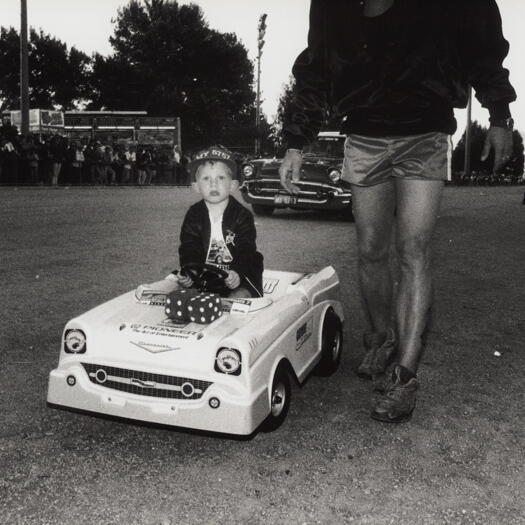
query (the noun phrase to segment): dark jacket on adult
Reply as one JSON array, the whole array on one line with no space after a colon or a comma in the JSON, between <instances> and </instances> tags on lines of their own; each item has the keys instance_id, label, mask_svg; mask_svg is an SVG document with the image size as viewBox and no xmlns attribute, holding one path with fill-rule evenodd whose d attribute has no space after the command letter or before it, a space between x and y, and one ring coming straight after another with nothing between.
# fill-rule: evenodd
<instances>
[{"instance_id":1,"label":"dark jacket on adult","mask_svg":"<svg viewBox=\"0 0 525 525\"><path fill-rule=\"evenodd\" d=\"M308 46L297 58L293 68L296 84L296 97L289 118L284 124L285 141L289 147L299 148L313 140L323 123L327 108L331 107L342 120L341 132L373 136L408 135L437 131L453 134L456 128L453 107L465 107L468 101L468 87L472 85L481 104L490 111L491 122L509 117L509 104L516 96L502 63L508 52L508 44L502 34L500 13L495 0L394 0L392 7L377 17L364 17L363 2L359 0L311 0Z\"/></svg>"},{"instance_id":2,"label":"dark jacket on adult","mask_svg":"<svg viewBox=\"0 0 525 525\"><path fill-rule=\"evenodd\" d=\"M263 293L262 275L263 271L263 256L256 249L256 230L252 213L243 206L234 198L230 195L228 204L223 214L222 225L223 236L234 260L229 265L230 269L236 271L241 279L241 285L249 289L253 297L261 297ZM210 242L211 226L208 209L203 199L190 207L184 219L180 236L179 255L181 267L190 263L205 263Z\"/></svg>"}]
</instances>

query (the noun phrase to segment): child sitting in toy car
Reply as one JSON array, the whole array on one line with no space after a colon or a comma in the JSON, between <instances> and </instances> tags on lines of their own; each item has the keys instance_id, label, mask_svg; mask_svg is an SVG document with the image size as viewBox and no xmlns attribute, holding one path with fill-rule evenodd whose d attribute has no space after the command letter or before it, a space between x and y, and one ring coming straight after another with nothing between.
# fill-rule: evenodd
<instances>
[{"instance_id":1,"label":"child sitting in toy car","mask_svg":"<svg viewBox=\"0 0 525 525\"><path fill-rule=\"evenodd\" d=\"M185 288L195 287L203 290L215 292L225 297L263 297L263 257L256 249L256 231L252 213L239 203L231 194L238 187L237 174L237 165L231 152L219 146L213 146L198 152L189 165L194 190L201 195L202 199L190 207L185 216L181 230L179 252L181 273L175 271L165 278L172 283L155 283L159 287L177 289L177 284Z\"/></svg>"}]
</instances>

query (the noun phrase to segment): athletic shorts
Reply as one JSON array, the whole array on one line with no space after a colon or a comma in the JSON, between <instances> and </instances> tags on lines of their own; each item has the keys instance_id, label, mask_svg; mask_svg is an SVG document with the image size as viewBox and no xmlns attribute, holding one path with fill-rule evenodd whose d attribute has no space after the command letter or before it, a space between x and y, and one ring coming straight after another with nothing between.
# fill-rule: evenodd
<instances>
[{"instance_id":1,"label":"athletic shorts","mask_svg":"<svg viewBox=\"0 0 525 525\"><path fill-rule=\"evenodd\" d=\"M371 186L385 182L394 178L400 178L418 180L451 180L451 164L452 144L450 135L440 132L429 133L407 136L372 137L353 134L348 135L345 142L345 149L342 179L350 183L361 186Z\"/></svg>"}]
</instances>

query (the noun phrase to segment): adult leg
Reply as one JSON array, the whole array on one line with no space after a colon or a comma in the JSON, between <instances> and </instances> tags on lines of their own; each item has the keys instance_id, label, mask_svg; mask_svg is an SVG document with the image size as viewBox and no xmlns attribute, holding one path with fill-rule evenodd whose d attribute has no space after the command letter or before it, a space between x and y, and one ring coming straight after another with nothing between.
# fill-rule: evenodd
<instances>
[{"instance_id":1,"label":"adult leg","mask_svg":"<svg viewBox=\"0 0 525 525\"><path fill-rule=\"evenodd\" d=\"M370 331L364 334L365 355L357 371L360 376L372 378L384 372L395 353L396 346L395 335L392 329L392 279L389 262L392 226L394 221L395 193L394 180L388 180L384 183L366 187L353 185L353 209L356 221L358 252L358 275L360 287Z\"/></svg>"},{"instance_id":2,"label":"adult leg","mask_svg":"<svg viewBox=\"0 0 525 525\"><path fill-rule=\"evenodd\" d=\"M393 179L383 183L372 186L352 186L353 200L353 210L357 233L358 257L358 275L361 292L365 306L365 311L371 330L375 332L385 332L391 324L392 302L392 278L389 265L389 255L392 227L394 220L395 196L395 185Z\"/></svg>"},{"instance_id":3,"label":"adult leg","mask_svg":"<svg viewBox=\"0 0 525 525\"><path fill-rule=\"evenodd\" d=\"M396 227L396 246L400 268L400 280L396 296L395 309L397 331L399 339L398 362L413 373L417 372L422 350L422 338L427 322L432 299L431 258L430 244L436 221L444 185L443 181L397 179L396 184L397 204Z\"/></svg>"},{"instance_id":4,"label":"adult leg","mask_svg":"<svg viewBox=\"0 0 525 525\"><path fill-rule=\"evenodd\" d=\"M428 320L432 291L430 267L430 243L436 220L444 183L440 181L408 180L397 180L396 184L397 202L396 227L396 245L400 269L400 280L396 295L395 309L398 340L397 363L384 374L375 379L374 389L385 392L374 401L371 417L383 422L398 423L409 420L416 404L416 393L419 387L416 375L423 348L422 337Z\"/></svg>"}]
</instances>

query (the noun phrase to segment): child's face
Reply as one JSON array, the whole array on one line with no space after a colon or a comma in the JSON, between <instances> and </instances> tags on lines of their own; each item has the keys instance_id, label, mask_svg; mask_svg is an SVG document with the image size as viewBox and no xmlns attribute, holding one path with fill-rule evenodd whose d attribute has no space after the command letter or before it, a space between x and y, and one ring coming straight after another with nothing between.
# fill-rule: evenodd
<instances>
[{"instance_id":1,"label":"child's face","mask_svg":"<svg viewBox=\"0 0 525 525\"><path fill-rule=\"evenodd\" d=\"M196 171L196 182L193 183L193 188L200 194L201 194L206 203L217 204L227 200L231 192L237 188L238 182L233 179L229 167L220 161L209 161L202 164Z\"/></svg>"}]
</instances>

